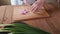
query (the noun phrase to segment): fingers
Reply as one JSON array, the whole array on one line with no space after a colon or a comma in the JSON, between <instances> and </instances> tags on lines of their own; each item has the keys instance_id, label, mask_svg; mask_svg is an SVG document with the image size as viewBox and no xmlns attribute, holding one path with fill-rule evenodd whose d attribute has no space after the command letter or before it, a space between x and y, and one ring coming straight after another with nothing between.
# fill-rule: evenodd
<instances>
[{"instance_id":1,"label":"fingers","mask_svg":"<svg viewBox=\"0 0 60 34\"><path fill-rule=\"evenodd\" d=\"M43 5L44 1L42 0L38 0L40 1L36 1L30 8L30 12L31 11L35 12L36 10L41 8Z\"/></svg>"},{"instance_id":2,"label":"fingers","mask_svg":"<svg viewBox=\"0 0 60 34\"><path fill-rule=\"evenodd\" d=\"M31 6L30 10L31 8L31 11L35 11L37 9L38 3L36 2Z\"/></svg>"},{"instance_id":3,"label":"fingers","mask_svg":"<svg viewBox=\"0 0 60 34\"><path fill-rule=\"evenodd\" d=\"M38 8L36 7L31 11L35 12Z\"/></svg>"},{"instance_id":4,"label":"fingers","mask_svg":"<svg viewBox=\"0 0 60 34\"><path fill-rule=\"evenodd\" d=\"M44 2L43 0L38 0L40 1L36 1L32 6L34 7L32 9L35 7L41 8L39 7L43 6Z\"/></svg>"}]
</instances>

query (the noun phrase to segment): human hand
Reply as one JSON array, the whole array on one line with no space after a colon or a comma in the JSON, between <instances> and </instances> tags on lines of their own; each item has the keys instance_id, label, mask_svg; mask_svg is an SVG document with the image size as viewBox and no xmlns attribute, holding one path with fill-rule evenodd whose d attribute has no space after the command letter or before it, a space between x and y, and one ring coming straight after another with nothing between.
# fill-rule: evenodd
<instances>
[{"instance_id":1,"label":"human hand","mask_svg":"<svg viewBox=\"0 0 60 34\"><path fill-rule=\"evenodd\" d=\"M44 3L44 0L37 0L30 8L31 11L35 12L37 9L41 9Z\"/></svg>"},{"instance_id":2,"label":"human hand","mask_svg":"<svg viewBox=\"0 0 60 34\"><path fill-rule=\"evenodd\" d=\"M25 14L29 12L30 11L34 13L38 13L35 11L41 8L42 8L44 1L45 0L37 0L30 8L26 10L25 8L22 13L23 14Z\"/></svg>"}]
</instances>

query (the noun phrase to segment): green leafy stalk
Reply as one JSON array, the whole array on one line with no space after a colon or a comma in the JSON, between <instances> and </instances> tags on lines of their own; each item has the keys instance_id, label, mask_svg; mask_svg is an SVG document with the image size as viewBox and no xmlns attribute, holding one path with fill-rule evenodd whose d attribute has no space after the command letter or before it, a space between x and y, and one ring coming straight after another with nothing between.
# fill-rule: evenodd
<instances>
[{"instance_id":1,"label":"green leafy stalk","mask_svg":"<svg viewBox=\"0 0 60 34\"><path fill-rule=\"evenodd\" d=\"M14 34L49 34L49 33L39 29L29 26L25 24L17 23L13 24L14 26L11 28L3 29L6 30L10 30L10 32L12 32Z\"/></svg>"}]
</instances>

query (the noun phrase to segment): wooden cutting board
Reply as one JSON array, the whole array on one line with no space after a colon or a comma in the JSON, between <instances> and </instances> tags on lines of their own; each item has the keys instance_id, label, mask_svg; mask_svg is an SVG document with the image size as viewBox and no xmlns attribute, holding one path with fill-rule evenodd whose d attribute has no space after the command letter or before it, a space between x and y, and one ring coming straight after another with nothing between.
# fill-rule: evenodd
<instances>
[{"instance_id":1,"label":"wooden cutting board","mask_svg":"<svg viewBox=\"0 0 60 34\"><path fill-rule=\"evenodd\" d=\"M13 20L27 20L32 19L45 17L49 17L48 13L46 12L44 8L43 8L40 10L39 11L40 14L36 14L31 11L25 15L22 15L21 12L22 9L27 9L31 6L14 6L13 18Z\"/></svg>"}]
</instances>

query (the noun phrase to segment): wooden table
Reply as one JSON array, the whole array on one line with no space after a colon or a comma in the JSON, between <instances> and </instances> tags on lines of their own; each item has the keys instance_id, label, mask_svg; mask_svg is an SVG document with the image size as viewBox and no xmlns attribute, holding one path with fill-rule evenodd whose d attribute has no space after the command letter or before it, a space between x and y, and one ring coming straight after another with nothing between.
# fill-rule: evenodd
<instances>
[{"instance_id":1,"label":"wooden table","mask_svg":"<svg viewBox=\"0 0 60 34\"><path fill-rule=\"evenodd\" d=\"M21 12L22 9L28 9L30 6L25 6L25 5L22 5L22 6L0 6L0 23L8 24L14 21L30 20L29 19L41 18L41 17L48 17L49 16L48 13L44 10L44 8L42 8L42 10L40 10L41 14L39 15L32 12L27 13L26 15L22 15ZM41 11L42 11L42 12Z\"/></svg>"}]
</instances>

